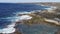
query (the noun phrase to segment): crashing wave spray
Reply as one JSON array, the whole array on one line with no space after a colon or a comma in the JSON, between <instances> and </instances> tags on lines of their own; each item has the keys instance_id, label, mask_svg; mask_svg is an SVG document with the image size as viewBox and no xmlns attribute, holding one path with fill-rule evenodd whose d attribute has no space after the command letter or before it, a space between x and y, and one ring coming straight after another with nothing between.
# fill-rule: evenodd
<instances>
[{"instance_id":1,"label":"crashing wave spray","mask_svg":"<svg viewBox=\"0 0 60 34\"><path fill-rule=\"evenodd\" d=\"M2 29L0 29L0 33L1 33L5 34L6 32L6 34L15 32L15 27L14 29L15 23L10 23L12 24L7 25L7 27Z\"/></svg>"},{"instance_id":2,"label":"crashing wave spray","mask_svg":"<svg viewBox=\"0 0 60 34\"><path fill-rule=\"evenodd\" d=\"M16 16L18 15L12 17L2 18L3 19L9 19L12 23L8 25L7 24L7 28L0 29L0 33L7 33L5 34L14 33L15 32L15 28L14 28L17 21L23 20L27 20L32 18L32 17L28 15ZM24 11L25 15L27 12L25 13Z\"/></svg>"}]
</instances>

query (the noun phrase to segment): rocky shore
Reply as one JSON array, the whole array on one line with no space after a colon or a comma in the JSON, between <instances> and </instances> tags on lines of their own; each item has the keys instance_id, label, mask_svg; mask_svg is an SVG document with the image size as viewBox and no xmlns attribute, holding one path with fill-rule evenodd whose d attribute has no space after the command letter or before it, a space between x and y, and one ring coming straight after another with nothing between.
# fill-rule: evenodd
<instances>
[{"instance_id":1,"label":"rocky shore","mask_svg":"<svg viewBox=\"0 0 60 34\"><path fill-rule=\"evenodd\" d=\"M48 22L53 23L57 25L60 25L60 14L57 14L60 12L56 9L54 10L47 10L39 11L38 9L36 13L36 11L30 14L22 14L24 15L28 15L32 17L32 19L28 20L27 20L29 24L30 21L30 24L32 20L32 23L42 22L40 21L46 22L44 21ZM50 11L51 11L51 12L50 13ZM20 15L20 14L19 13L19 15ZM33 22L33 21L34 21L35 22ZM25 23L25 22L24 21L24 23ZM26 22L26 24L27 24L27 23Z\"/></svg>"},{"instance_id":2,"label":"rocky shore","mask_svg":"<svg viewBox=\"0 0 60 34\"><path fill-rule=\"evenodd\" d=\"M27 14L25 13L26 14L21 13L19 14L18 12L17 16L22 16L20 18L16 20L16 23L14 28L16 29L14 33L10 33L13 34L22 34L22 32L20 32L16 26L19 24L25 24L30 26L34 24L41 24L39 25L43 24L41 25L47 25L60 27L60 10L57 8L50 8L46 10L37 10L31 11L31 12ZM59 30L54 34L59 34L60 30ZM51 9L52 9L52 10L51 11ZM1 32L1 34L2 34L2 33Z\"/></svg>"},{"instance_id":3,"label":"rocky shore","mask_svg":"<svg viewBox=\"0 0 60 34\"><path fill-rule=\"evenodd\" d=\"M56 10L46 10L40 11L42 10L37 10L37 12L32 12L28 14L18 14L18 16L27 15L31 16L32 18L27 20L23 20L25 19L24 17L22 21L20 21L20 20L16 22L16 26L18 24L25 24L29 25L38 24L44 24L48 25L55 26L59 27L60 25L60 14L57 13L60 13L59 10L55 9ZM16 30L15 34L23 34L19 32L18 33L18 28L16 28ZM51 12L50 13L50 11L51 11ZM27 19L27 18L26 17L26 19Z\"/></svg>"}]
</instances>

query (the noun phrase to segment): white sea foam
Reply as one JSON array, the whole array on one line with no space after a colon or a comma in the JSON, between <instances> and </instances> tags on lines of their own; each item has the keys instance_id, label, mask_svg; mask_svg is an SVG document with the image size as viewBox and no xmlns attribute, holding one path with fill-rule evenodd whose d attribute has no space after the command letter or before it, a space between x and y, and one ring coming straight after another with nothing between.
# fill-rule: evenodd
<instances>
[{"instance_id":1,"label":"white sea foam","mask_svg":"<svg viewBox=\"0 0 60 34\"><path fill-rule=\"evenodd\" d=\"M19 16L9 17L3 19L8 19L12 21L13 22L15 22L19 20L27 20L33 18L31 16L27 15L21 15L23 16Z\"/></svg>"},{"instance_id":2,"label":"white sea foam","mask_svg":"<svg viewBox=\"0 0 60 34\"><path fill-rule=\"evenodd\" d=\"M26 12L21 11L23 12L19 12L13 13L17 15L20 14L31 14L31 12L28 12L24 11Z\"/></svg>"},{"instance_id":3,"label":"white sea foam","mask_svg":"<svg viewBox=\"0 0 60 34\"><path fill-rule=\"evenodd\" d=\"M15 21L26 20L33 18L32 17L28 15L24 15L16 17Z\"/></svg>"},{"instance_id":4,"label":"white sea foam","mask_svg":"<svg viewBox=\"0 0 60 34\"><path fill-rule=\"evenodd\" d=\"M22 15L20 18L20 20L27 20L33 18L31 16L27 15Z\"/></svg>"},{"instance_id":5,"label":"white sea foam","mask_svg":"<svg viewBox=\"0 0 60 34\"><path fill-rule=\"evenodd\" d=\"M7 25L7 28L0 29L0 33L11 33L15 32L15 27L14 29L15 23L11 23L13 24Z\"/></svg>"},{"instance_id":6,"label":"white sea foam","mask_svg":"<svg viewBox=\"0 0 60 34\"><path fill-rule=\"evenodd\" d=\"M17 16L5 18L5 19L9 19L13 22L19 21L22 20L27 20L33 18L31 16L27 15L23 15L21 16ZM11 33L15 32L15 27L14 29L15 23L11 23L10 25L7 25L7 28L0 29L0 33Z\"/></svg>"},{"instance_id":7,"label":"white sea foam","mask_svg":"<svg viewBox=\"0 0 60 34\"><path fill-rule=\"evenodd\" d=\"M44 8L48 10L54 10L58 8L54 6L50 6L49 8Z\"/></svg>"},{"instance_id":8,"label":"white sea foam","mask_svg":"<svg viewBox=\"0 0 60 34\"><path fill-rule=\"evenodd\" d=\"M16 15L16 16L4 18L0 18L3 19L7 19L12 21L13 22L19 21L22 20L27 20L33 18L31 16L27 15L18 16ZM0 29L0 33L11 33L15 32L15 27L14 29L15 23L11 23L10 25L7 25L7 28ZM19 12L17 14L30 14L32 12L21 12L23 13ZM34 12L34 11L33 10L33 12Z\"/></svg>"}]
</instances>

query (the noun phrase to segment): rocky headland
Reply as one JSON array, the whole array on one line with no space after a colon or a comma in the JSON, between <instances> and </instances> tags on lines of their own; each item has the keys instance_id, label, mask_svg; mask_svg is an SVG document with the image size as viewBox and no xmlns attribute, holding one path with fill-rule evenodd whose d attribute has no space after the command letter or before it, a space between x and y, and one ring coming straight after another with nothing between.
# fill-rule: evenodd
<instances>
[{"instance_id":1,"label":"rocky headland","mask_svg":"<svg viewBox=\"0 0 60 34\"><path fill-rule=\"evenodd\" d=\"M24 17L23 20L20 20L16 22L16 25L18 25L18 24L25 24L30 26L30 25L33 25L33 24L45 24L45 25L50 25L50 26L57 26L57 27L60 27L60 10L57 8L54 9L52 8L52 10L49 9L49 10L34 10L34 11L28 14L18 14L18 16L29 15L30 16L30 19L29 18L27 19L27 16L26 19ZM14 33L17 33L17 34L23 34L18 32L18 31ZM16 31L18 28L16 28ZM26 19L27 19L27 20Z\"/></svg>"},{"instance_id":2,"label":"rocky headland","mask_svg":"<svg viewBox=\"0 0 60 34\"><path fill-rule=\"evenodd\" d=\"M22 32L21 32L17 29L20 29L15 26L22 24L25 24L29 26L34 25L32 24L37 24L42 25L40 24L45 25L49 26L47 25L53 26L60 27L60 4L59 6L60 3L56 4L58 3L37 3L35 4L40 5L45 6L43 5L47 6L51 6L51 8L45 8L48 10L34 10L27 14L26 12L25 14L21 13L17 14L17 16L22 16L20 18L16 20L16 23L14 28L16 29L14 33L10 33L13 34L22 34ZM60 29L58 29L58 31L54 34L60 34ZM0 34L2 34L1 32Z\"/></svg>"},{"instance_id":3,"label":"rocky headland","mask_svg":"<svg viewBox=\"0 0 60 34\"><path fill-rule=\"evenodd\" d=\"M60 25L60 14L58 13L60 13L58 9L54 9L50 10L34 10L34 12L32 12L29 14L23 14L22 15L28 15L32 17L32 18L28 20L24 20L22 21L26 24L30 23L31 24L35 24L36 22L36 24L43 22L48 22L53 23L57 25ZM21 15L20 13L19 15L18 13L18 16ZM39 23L37 23L37 22L38 22Z\"/></svg>"}]
</instances>

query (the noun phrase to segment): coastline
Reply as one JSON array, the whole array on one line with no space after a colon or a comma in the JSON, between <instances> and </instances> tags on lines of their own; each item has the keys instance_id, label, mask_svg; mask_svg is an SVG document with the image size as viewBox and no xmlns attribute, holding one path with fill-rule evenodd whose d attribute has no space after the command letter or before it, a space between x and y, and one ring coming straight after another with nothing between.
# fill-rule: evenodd
<instances>
[{"instance_id":1,"label":"coastline","mask_svg":"<svg viewBox=\"0 0 60 34\"><path fill-rule=\"evenodd\" d=\"M43 22L43 21L45 17L44 17L38 13L41 13L41 14L45 13L45 10L42 11L41 10L36 10L29 13L27 14L27 13L22 13L22 14L20 14L18 13L17 16L24 16L24 15L28 15L35 19L35 18L39 18L40 21L37 21L35 22L34 20L32 20L33 21L33 23L32 22L30 22L30 19L29 20L24 20L24 19L22 21L19 20L19 21L16 22L16 24L21 24L22 23L22 24L28 24L29 25L30 24L30 25L33 25L33 24L46 24L47 25L48 24L52 25L52 26L58 26L59 28L60 24L57 24L53 22L51 23L51 20L49 24L49 21L47 22L47 21L45 21ZM40 20L41 19L40 16L42 16L43 20ZM52 14L55 14L55 13L52 13ZM34 18L34 15L35 15L35 18ZM37 15L38 17L36 17ZM36 20L38 20L38 19L36 19ZM44 22L46 22L46 23L44 23ZM50 17L49 17L50 20ZM35 23L38 22L38 23ZM40 22L43 22L43 23ZM36 12L36 11L38 11ZM17 28L17 29L19 29ZM23 34L21 33L21 34ZM47 13L48 13L48 12ZM49 12L50 13L50 12ZM46 15L45 16L46 16ZM52 18L52 17L51 17Z\"/></svg>"},{"instance_id":2,"label":"coastline","mask_svg":"<svg viewBox=\"0 0 60 34\"><path fill-rule=\"evenodd\" d=\"M15 26L19 24L33 25L33 24L43 24L44 25L44 24L47 25L48 24L48 25L52 25L52 26L60 26L60 24L59 24L60 22L59 22L59 18L57 17L56 18L58 18L56 21L55 19L52 19L55 18L55 16L57 16L56 13L54 10L50 10L48 7L47 10L35 10L30 12L22 12L22 13L21 12L20 13L19 12L16 14L17 17L15 17L16 18L16 20L14 20L16 24L15 24ZM21 32L20 33L18 32L18 28L16 28L16 30L15 30L16 32L13 33L16 34L18 33L18 34L23 34ZM49 19L50 20L51 19L52 21L43 21L47 19L48 20ZM54 11L53 13L52 11ZM53 14L51 15L51 14ZM45 18L47 18L45 19ZM51 11L51 12L50 12ZM55 15L54 15L55 14ZM54 22L53 21L54 21ZM59 23L58 23L59 22ZM57 23L58 23L58 24ZM8 27L9 27L9 26ZM11 27L11 26L10 26ZM13 26L14 27L14 26Z\"/></svg>"},{"instance_id":3,"label":"coastline","mask_svg":"<svg viewBox=\"0 0 60 34\"><path fill-rule=\"evenodd\" d=\"M48 7L47 10L43 10L42 12L41 10L35 10L30 12L26 12L26 13L21 13L20 14L19 13L17 14L19 16L19 15L29 15L29 14L36 14L36 15L39 15L42 16L43 18L46 18L44 17L43 13L45 13L46 14L45 16L47 17L46 15L47 15L47 14L49 15L49 14L55 14L56 11L55 11L57 8L52 7L52 8L49 9ZM49 19L54 17L48 17ZM54 8L53 10L52 8ZM52 9L52 10L50 10L50 9ZM50 11L52 11L51 13ZM39 13L41 13L41 15ZM54 12L52 13L52 12ZM48 13L50 13L48 14ZM47 12L47 13L46 13ZM56 23L55 24L56 24ZM58 25L58 24L57 25Z\"/></svg>"}]
</instances>

